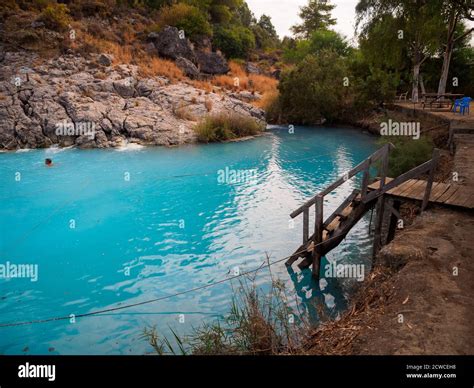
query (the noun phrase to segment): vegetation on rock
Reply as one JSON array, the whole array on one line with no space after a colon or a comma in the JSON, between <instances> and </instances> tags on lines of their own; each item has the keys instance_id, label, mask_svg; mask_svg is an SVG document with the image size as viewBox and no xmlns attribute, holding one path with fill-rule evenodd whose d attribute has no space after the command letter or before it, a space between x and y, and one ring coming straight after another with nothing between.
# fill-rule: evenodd
<instances>
[{"instance_id":1,"label":"vegetation on rock","mask_svg":"<svg viewBox=\"0 0 474 388\"><path fill-rule=\"evenodd\" d=\"M219 113L221 114L210 115L206 117L196 125L195 129L199 142L214 142L230 140L241 137L256 135L265 129L263 124L250 117L234 113Z\"/></svg>"}]
</instances>

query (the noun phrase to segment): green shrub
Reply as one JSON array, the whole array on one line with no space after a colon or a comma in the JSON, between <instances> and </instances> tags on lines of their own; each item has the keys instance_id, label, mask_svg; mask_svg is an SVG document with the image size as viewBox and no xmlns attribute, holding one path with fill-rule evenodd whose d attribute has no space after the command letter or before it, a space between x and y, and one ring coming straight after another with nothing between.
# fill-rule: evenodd
<instances>
[{"instance_id":1,"label":"green shrub","mask_svg":"<svg viewBox=\"0 0 474 388\"><path fill-rule=\"evenodd\" d=\"M389 174L391 177L395 177L431 159L432 155L432 151L434 146L431 138L423 136L416 140L410 137L400 136L393 136L389 137L383 137L379 140L379 144L391 143L396 147L390 152L389 163Z\"/></svg>"},{"instance_id":2,"label":"green shrub","mask_svg":"<svg viewBox=\"0 0 474 388\"><path fill-rule=\"evenodd\" d=\"M351 50L345 38L336 32L329 30L319 30L312 33L309 39L297 40L294 45L286 48L284 53L284 57L287 62L294 63L298 63L304 59L308 55L313 55L317 56L324 50L331 50L342 56L346 56L350 54Z\"/></svg>"},{"instance_id":3,"label":"green shrub","mask_svg":"<svg viewBox=\"0 0 474 388\"><path fill-rule=\"evenodd\" d=\"M317 57L310 55L288 72L283 74L279 85L281 108L289 122L308 125L319 123L322 118L331 121L343 120L353 100L351 84L344 86L344 77L350 77L345 61L333 51L324 50Z\"/></svg>"},{"instance_id":4,"label":"green shrub","mask_svg":"<svg viewBox=\"0 0 474 388\"><path fill-rule=\"evenodd\" d=\"M68 7L64 4L50 4L42 11L40 15L39 20L43 22L47 28L58 31L64 31L67 27L71 20Z\"/></svg>"},{"instance_id":5,"label":"green shrub","mask_svg":"<svg viewBox=\"0 0 474 388\"><path fill-rule=\"evenodd\" d=\"M246 58L251 50L255 48L255 38L251 30L242 26L237 26L227 27L219 26L215 28L213 42L214 46L223 52L227 58Z\"/></svg>"},{"instance_id":6,"label":"green shrub","mask_svg":"<svg viewBox=\"0 0 474 388\"><path fill-rule=\"evenodd\" d=\"M199 142L216 142L228 140L246 136L256 135L264 129L264 125L257 122L257 121L250 117L237 114L226 114L223 113L215 115L207 116L196 125L195 129Z\"/></svg>"},{"instance_id":7,"label":"green shrub","mask_svg":"<svg viewBox=\"0 0 474 388\"><path fill-rule=\"evenodd\" d=\"M212 29L210 24L207 19L206 15L196 7L183 3L177 3L170 6L166 6L161 9L159 13L159 21L154 29L159 31L168 25L178 28L180 30L184 30L185 33L192 41L200 36L212 36Z\"/></svg>"}]
</instances>

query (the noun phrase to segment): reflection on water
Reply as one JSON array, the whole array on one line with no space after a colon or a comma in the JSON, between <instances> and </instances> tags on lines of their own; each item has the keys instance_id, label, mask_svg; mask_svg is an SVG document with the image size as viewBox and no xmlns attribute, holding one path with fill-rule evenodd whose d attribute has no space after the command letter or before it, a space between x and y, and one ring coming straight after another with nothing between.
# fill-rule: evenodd
<instances>
[{"instance_id":1,"label":"reflection on water","mask_svg":"<svg viewBox=\"0 0 474 388\"><path fill-rule=\"evenodd\" d=\"M34 283L26 279L0 280L0 322L27 321L57 316L66 316L142 302L175 294L179 295L150 304L142 304L129 309L82 319L16 327L0 328L0 354L141 354L151 350L142 337L143 327L154 325L164 335L172 328L184 335L205 321L221 317L229 311L233 292L231 284L225 282L198 292L181 294L186 290L226 279L237 268L242 272L258 268L269 254L271 261L287 257L298 247L302 236L301 218L291 222L289 214L309 198L372 153L376 149L371 137L353 130L337 128L295 128L295 134L276 126L268 135L246 142L165 148L129 147L119 150L96 150L54 149L0 154L0 174L5 178L0 188L0 262L30 263L39 265L39 279ZM317 322L321 313L335 319L346 307L354 282L349 280L323 277L318 285L313 282L310 270L287 269L282 261L272 267L272 274L284 283L289 293L294 293L292 307ZM363 218L342 243L324 259L342 263L368 264L370 241L367 218ZM329 215L355 187L355 182L349 181L325 198L325 214ZM226 170L256 170L252 180L231 183L218 181L218 171ZM267 290L271 281L267 271L262 271L255 280L259 286ZM52 157L56 167L44 168L44 157ZM17 172L21 172L21 181L14 180Z\"/></svg>"}]
</instances>

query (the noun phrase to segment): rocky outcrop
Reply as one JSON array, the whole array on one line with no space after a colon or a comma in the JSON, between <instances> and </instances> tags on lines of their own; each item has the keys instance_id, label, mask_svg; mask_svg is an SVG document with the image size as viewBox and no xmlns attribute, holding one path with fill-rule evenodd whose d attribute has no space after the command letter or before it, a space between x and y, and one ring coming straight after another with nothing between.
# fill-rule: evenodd
<instances>
[{"instance_id":1,"label":"rocky outcrop","mask_svg":"<svg viewBox=\"0 0 474 388\"><path fill-rule=\"evenodd\" d=\"M204 38L200 40L195 49L189 40L175 27L166 26L161 32L153 32L148 35L147 40L152 43L156 49L159 56L175 60L177 65L181 68L186 75L193 78L198 78L201 72L205 75L212 75L225 74L230 71L227 61L220 53L211 51L211 47L210 42Z\"/></svg>"},{"instance_id":2,"label":"rocky outcrop","mask_svg":"<svg viewBox=\"0 0 474 388\"><path fill-rule=\"evenodd\" d=\"M218 74L226 74L230 70L227 62L221 54L217 52L209 52L201 51L195 53L196 60L198 64L200 71L205 74L209 74L213 75Z\"/></svg>"},{"instance_id":3,"label":"rocky outcrop","mask_svg":"<svg viewBox=\"0 0 474 388\"><path fill-rule=\"evenodd\" d=\"M209 93L183 82L173 84L165 77L140 78L137 67L132 65L98 66L99 56L89 59L78 56L66 55L45 62L31 53L19 52L6 52L0 71L0 149L9 149L49 147L54 144L87 148L97 147L102 148L119 146L126 142L154 145L175 145L197 141L193 128L198 120L208 114L230 112L253 117L260 121L264 121L264 112L243 101L225 94Z\"/></svg>"},{"instance_id":4,"label":"rocky outcrop","mask_svg":"<svg viewBox=\"0 0 474 388\"><path fill-rule=\"evenodd\" d=\"M104 66L109 66L111 65L113 60L113 56L109 54L101 54L98 58L98 63Z\"/></svg>"},{"instance_id":5,"label":"rocky outcrop","mask_svg":"<svg viewBox=\"0 0 474 388\"><path fill-rule=\"evenodd\" d=\"M245 71L249 74L260 74L262 73L258 66L255 64L251 62L247 62L245 66Z\"/></svg>"},{"instance_id":6,"label":"rocky outcrop","mask_svg":"<svg viewBox=\"0 0 474 388\"><path fill-rule=\"evenodd\" d=\"M178 67L182 70L185 75L191 78L198 78L200 74L198 69L194 64L194 63L187 59L183 57L178 57L175 62Z\"/></svg>"},{"instance_id":7,"label":"rocky outcrop","mask_svg":"<svg viewBox=\"0 0 474 388\"><path fill-rule=\"evenodd\" d=\"M148 40L152 42L155 46L159 55L163 57L175 60L180 57L185 58L191 61L194 61L194 53L192 45L184 35L180 35L179 31L176 27L166 26L163 30L158 33L153 32L148 35Z\"/></svg>"}]
</instances>

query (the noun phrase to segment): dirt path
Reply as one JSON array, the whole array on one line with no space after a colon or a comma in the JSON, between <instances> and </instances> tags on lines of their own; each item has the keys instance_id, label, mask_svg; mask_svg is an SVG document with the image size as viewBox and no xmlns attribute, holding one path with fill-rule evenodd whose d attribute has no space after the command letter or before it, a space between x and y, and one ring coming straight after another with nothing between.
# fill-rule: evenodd
<instances>
[{"instance_id":1,"label":"dirt path","mask_svg":"<svg viewBox=\"0 0 474 388\"><path fill-rule=\"evenodd\" d=\"M474 354L474 237L474 216L450 210L438 209L426 213L417 219L413 225L382 250L380 258L393 266L404 266L388 281L393 291L383 313L375 323L362 332L353 343L352 352L358 354Z\"/></svg>"}]
</instances>

